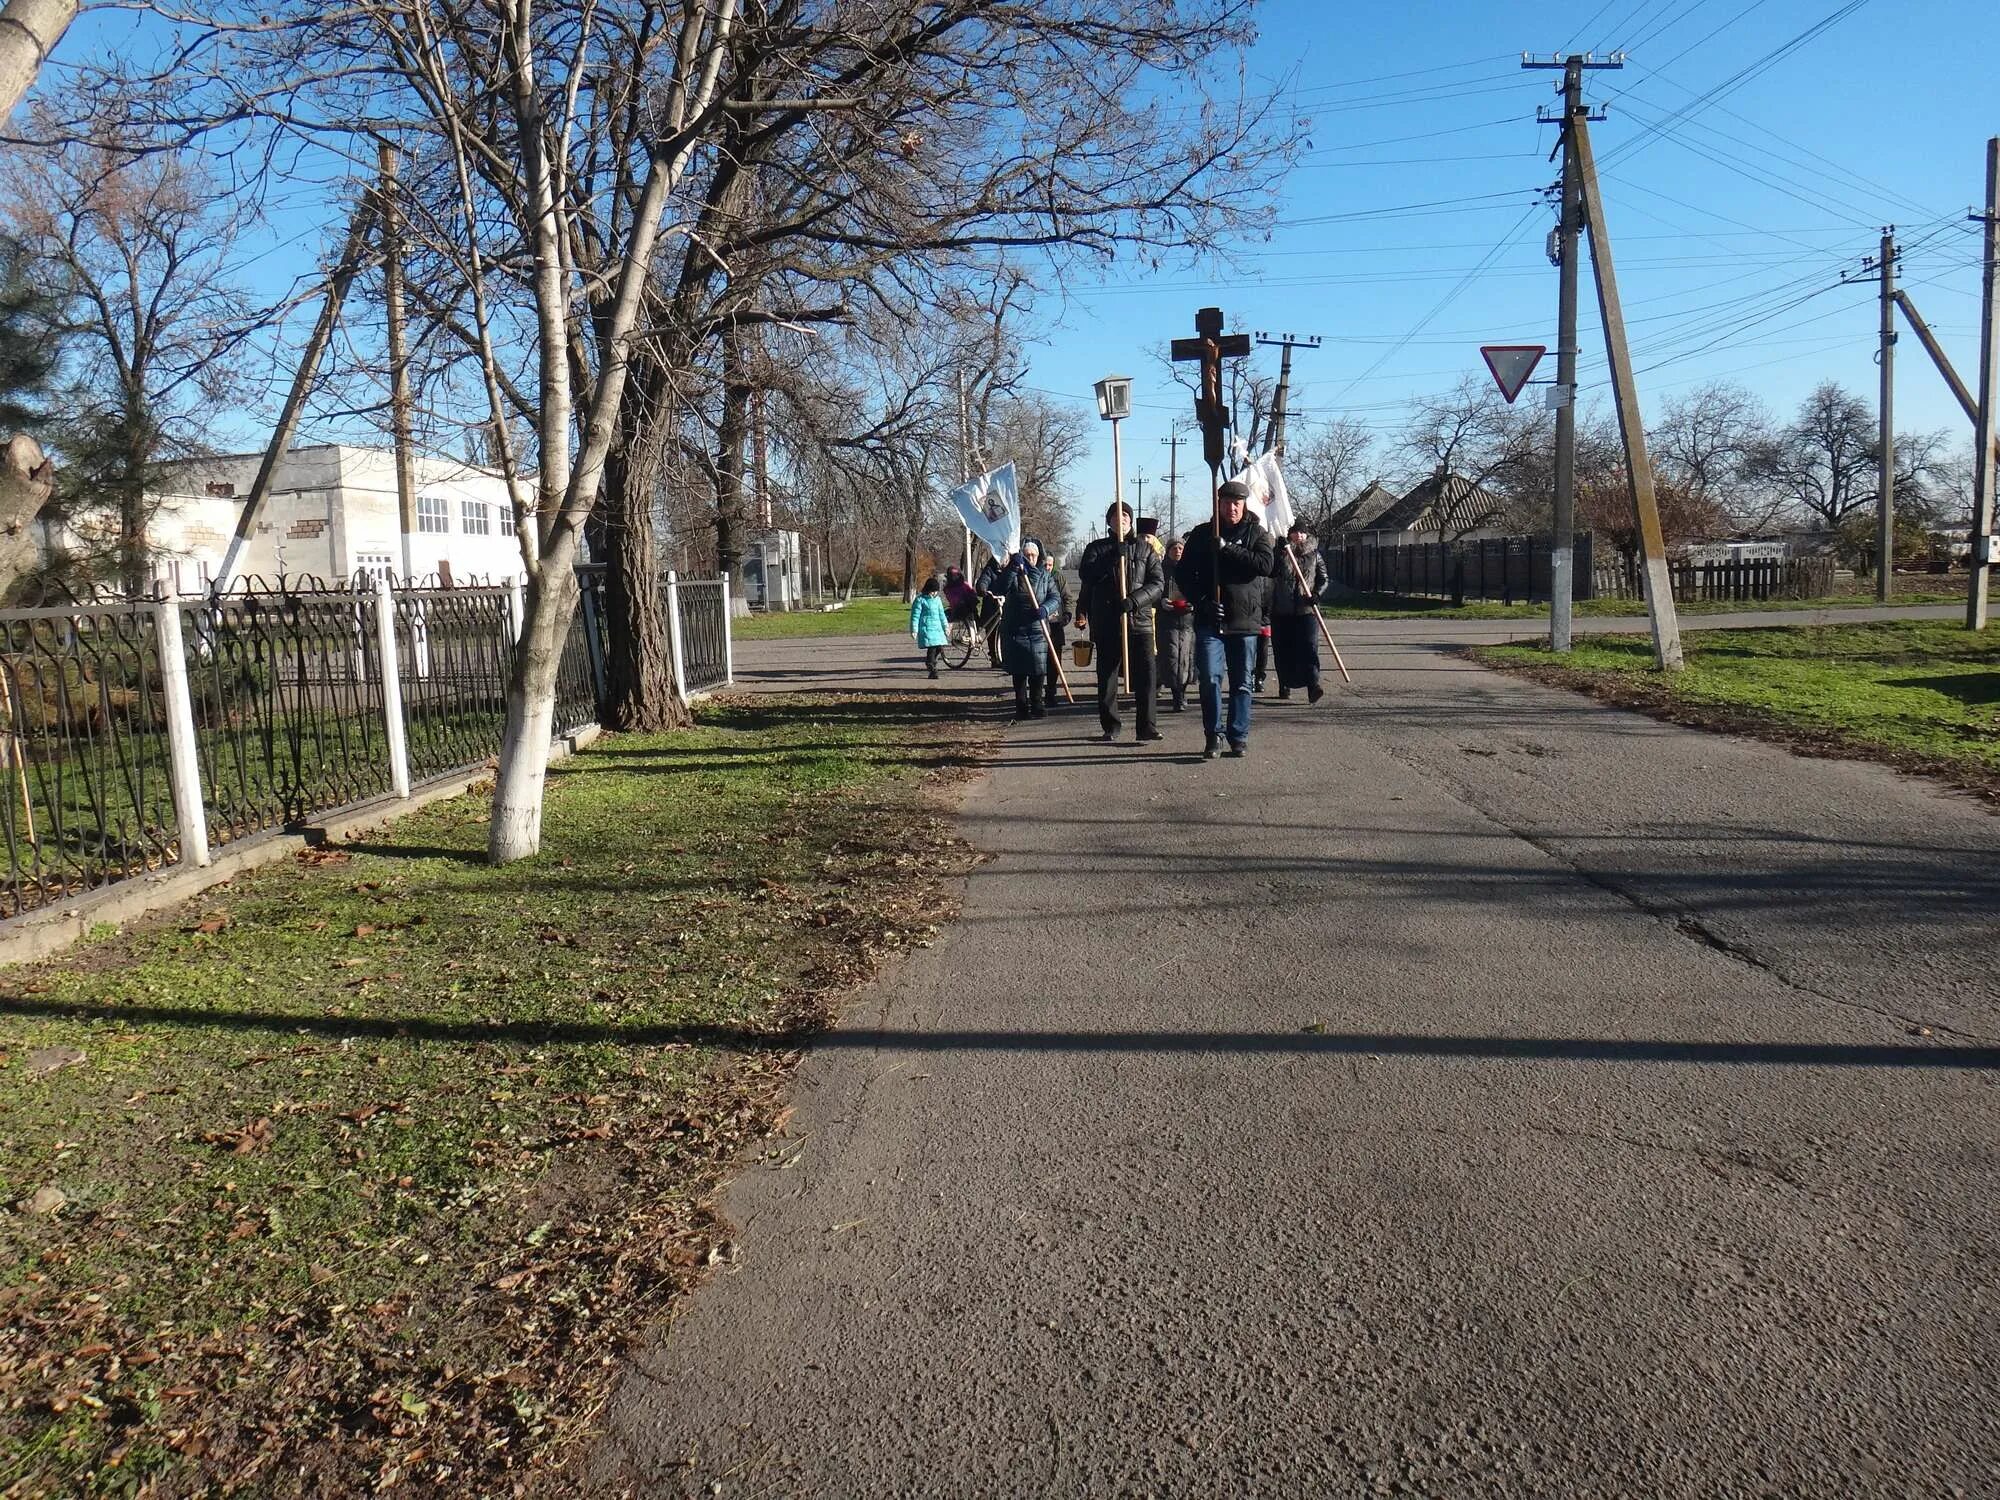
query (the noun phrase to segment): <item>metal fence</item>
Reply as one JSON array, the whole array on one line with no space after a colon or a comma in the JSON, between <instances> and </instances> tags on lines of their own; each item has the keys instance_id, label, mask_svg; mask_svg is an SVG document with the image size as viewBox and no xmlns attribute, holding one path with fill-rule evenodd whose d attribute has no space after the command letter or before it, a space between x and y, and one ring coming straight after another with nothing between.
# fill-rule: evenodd
<instances>
[{"instance_id":1,"label":"metal fence","mask_svg":"<svg viewBox=\"0 0 2000 1500\"><path fill-rule=\"evenodd\" d=\"M733 639L731 590L727 578L690 579L668 570L658 581L665 601L675 673L685 695L705 693L733 682ZM606 572L602 566L579 568L584 600L583 614L587 627L601 697L603 661L610 645L604 605Z\"/></svg>"},{"instance_id":2,"label":"metal fence","mask_svg":"<svg viewBox=\"0 0 2000 1500\"><path fill-rule=\"evenodd\" d=\"M519 611L517 587L399 588L356 579L356 587L243 589L205 599L88 603L0 612L0 831L7 855L0 918L181 861L205 865L211 847L269 829L297 827L334 811L488 762L500 750ZM676 650L685 650L687 691L719 685L728 679L731 648L726 584L717 580L677 585ZM601 616L587 607L573 616L557 672L554 732L566 737L597 721L601 699Z\"/></svg>"},{"instance_id":3,"label":"metal fence","mask_svg":"<svg viewBox=\"0 0 2000 1500\"><path fill-rule=\"evenodd\" d=\"M1449 598L1455 603L1470 599L1515 603L1547 600L1550 589L1550 538L1535 536L1510 536L1449 542L1410 542L1386 545L1347 544L1327 550L1329 572L1333 581L1353 590L1407 596ZM1592 598L1593 565L1590 534L1577 534L1572 575L1575 599Z\"/></svg>"},{"instance_id":4,"label":"metal fence","mask_svg":"<svg viewBox=\"0 0 2000 1500\"><path fill-rule=\"evenodd\" d=\"M0 766L8 783L0 807L8 858L0 915L8 915L169 863L178 855L179 835L173 800L154 607L146 604L106 604L64 609L12 610L0 615Z\"/></svg>"}]
</instances>

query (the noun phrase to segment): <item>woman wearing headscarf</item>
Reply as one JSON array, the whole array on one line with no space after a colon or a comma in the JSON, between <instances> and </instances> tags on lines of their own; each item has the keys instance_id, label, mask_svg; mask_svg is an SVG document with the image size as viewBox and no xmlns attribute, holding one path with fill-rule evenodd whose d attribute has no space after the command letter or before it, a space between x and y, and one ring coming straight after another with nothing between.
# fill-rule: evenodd
<instances>
[{"instance_id":1,"label":"woman wearing headscarf","mask_svg":"<svg viewBox=\"0 0 2000 1500\"><path fill-rule=\"evenodd\" d=\"M1175 575L1185 551L1184 541L1176 535L1166 542L1164 554L1165 592L1157 610L1157 686L1168 691L1172 712L1184 711L1188 685L1192 679L1194 634L1192 608Z\"/></svg>"},{"instance_id":2,"label":"woman wearing headscarf","mask_svg":"<svg viewBox=\"0 0 2000 1500\"><path fill-rule=\"evenodd\" d=\"M1016 706L1015 719L1046 716L1042 688L1050 669L1045 621L1060 608L1060 598L1048 570L1041 566L1041 548L1037 539L1024 537L1019 551L999 574L994 590L1001 598L1000 630L1003 666L1013 679Z\"/></svg>"},{"instance_id":3,"label":"woman wearing headscarf","mask_svg":"<svg viewBox=\"0 0 2000 1500\"><path fill-rule=\"evenodd\" d=\"M1327 587L1328 573L1316 539L1303 523L1295 520L1277 550L1278 564L1273 581L1271 609L1274 660L1278 678L1278 697L1288 699L1293 688L1303 688L1312 703L1323 697L1314 606L1319 595Z\"/></svg>"}]
</instances>

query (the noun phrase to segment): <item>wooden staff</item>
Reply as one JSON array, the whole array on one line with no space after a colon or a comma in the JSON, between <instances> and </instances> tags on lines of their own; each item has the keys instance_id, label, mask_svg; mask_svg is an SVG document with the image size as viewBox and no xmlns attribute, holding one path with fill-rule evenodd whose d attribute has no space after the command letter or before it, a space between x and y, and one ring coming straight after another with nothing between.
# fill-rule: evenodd
<instances>
[{"instance_id":1,"label":"wooden staff","mask_svg":"<svg viewBox=\"0 0 2000 1500\"><path fill-rule=\"evenodd\" d=\"M1287 540L1278 543L1285 555L1302 595L1307 596L1312 614L1345 682L1351 684L1351 676L1323 618L1318 609L1316 601L1311 600L1311 590L1298 561Z\"/></svg>"}]
</instances>

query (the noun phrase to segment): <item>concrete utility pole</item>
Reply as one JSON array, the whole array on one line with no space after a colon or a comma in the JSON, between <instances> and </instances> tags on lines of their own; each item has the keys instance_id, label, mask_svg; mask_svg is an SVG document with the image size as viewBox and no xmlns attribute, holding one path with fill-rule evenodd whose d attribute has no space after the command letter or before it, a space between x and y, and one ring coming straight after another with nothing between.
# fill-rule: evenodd
<instances>
[{"instance_id":1,"label":"concrete utility pole","mask_svg":"<svg viewBox=\"0 0 2000 1500\"><path fill-rule=\"evenodd\" d=\"M1575 121L1604 118L1601 112L1592 116L1582 98L1584 70L1622 68L1622 55L1601 61L1586 53L1540 61L1523 57L1524 69L1563 69L1563 106L1555 121L1562 128L1558 147L1563 154L1559 221L1557 227L1559 286L1557 372L1552 399L1556 401L1556 418L1550 590L1550 651L1565 654L1573 648L1574 485L1576 456L1575 399L1579 351L1578 316L1580 281L1579 239L1582 229L1582 189L1571 129ZM1552 118L1538 110L1538 120L1547 124Z\"/></svg>"},{"instance_id":2,"label":"concrete utility pole","mask_svg":"<svg viewBox=\"0 0 2000 1500\"><path fill-rule=\"evenodd\" d=\"M1281 368L1272 408L1270 450L1283 458L1292 357L1294 348L1318 349L1322 339L1316 335L1300 337L1288 333L1278 337L1259 332L1254 335L1255 344L1281 347Z\"/></svg>"},{"instance_id":3,"label":"concrete utility pole","mask_svg":"<svg viewBox=\"0 0 2000 1500\"><path fill-rule=\"evenodd\" d=\"M1139 469L1132 482L1135 490L1135 500L1133 508L1135 524L1144 517L1143 496L1146 479L1143 469Z\"/></svg>"},{"instance_id":4,"label":"concrete utility pole","mask_svg":"<svg viewBox=\"0 0 2000 1500\"><path fill-rule=\"evenodd\" d=\"M1168 535L1173 536L1179 534L1177 519L1177 465L1178 449L1186 439L1180 435L1177 422L1168 436L1161 439L1162 444L1170 449L1169 472L1167 478L1169 489L1169 504Z\"/></svg>"},{"instance_id":5,"label":"concrete utility pole","mask_svg":"<svg viewBox=\"0 0 2000 1500\"><path fill-rule=\"evenodd\" d=\"M1988 592L1994 545L1995 485L2000 476L2000 454L1996 454L1996 422L2000 417L1995 404L2000 401L2000 136L1988 141L1985 210L1968 216L1983 223L1981 338L1975 446L1974 514L1971 540L1973 549L1967 620L1968 629L1985 629L1988 618Z\"/></svg>"},{"instance_id":6,"label":"concrete utility pole","mask_svg":"<svg viewBox=\"0 0 2000 1500\"><path fill-rule=\"evenodd\" d=\"M1893 594L1894 522L1894 484L1895 468L1893 410L1894 397L1895 293L1895 267L1897 255L1893 226L1884 226L1879 248L1880 295L1878 441L1877 602L1887 603Z\"/></svg>"},{"instance_id":7,"label":"concrete utility pole","mask_svg":"<svg viewBox=\"0 0 2000 1500\"><path fill-rule=\"evenodd\" d=\"M1978 418L1977 402L1966 386L1905 290L1898 288L1895 294L1895 301L1969 420L1976 425Z\"/></svg>"},{"instance_id":8,"label":"concrete utility pole","mask_svg":"<svg viewBox=\"0 0 2000 1500\"><path fill-rule=\"evenodd\" d=\"M1585 226L1589 234L1601 318L1627 466L1630 490L1645 559L1646 599L1658 666L1664 672L1678 672L1684 663L1671 580L1618 290L1609 237L1586 117L1577 116L1568 123L1581 180Z\"/></svg>"},{"instance_id":9,"label":"concrete utility pole","mask_svg":"<svg viewBox=\"0 0 2000 1500\"><path fill-rule=\"evenodd\" d=\"M412 450L412 405L407 347L401 214L398 198L398 153L395 147L383 141L378 156L380 182L377 191L381 207L391 406L391 419L398 501L402 574L407 584L417 577L414 554L417 527L415 481Z\"/></svg>"}]
</instances>

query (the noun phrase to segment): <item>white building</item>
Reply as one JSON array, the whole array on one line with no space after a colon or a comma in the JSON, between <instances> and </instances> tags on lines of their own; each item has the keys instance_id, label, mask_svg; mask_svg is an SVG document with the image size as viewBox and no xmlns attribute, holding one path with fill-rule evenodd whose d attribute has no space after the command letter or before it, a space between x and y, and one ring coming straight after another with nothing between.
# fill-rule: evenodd
<instances>
[{"instance_id":1,"label":"white building","mask_svg":"<svg viewBox=\"0 0 2000 1500\"><path fill-rule=\"evenodd\" d=\"M417 528L411 539L410 567L404 566L393 452L343 443L293 448L279 462L270 496L232 571L233 582L250 575L267 581L311 575L329 582L388 571L421 579L436 575L459 585L524 576L506 484L499 474L466 463L419 454L416 459ZM202 593L219 574L263 455L245 454L199 459L171 466L147 529L155 571L180 593ZM94 522L79 518L67 538L60 532L48 540L53 548L69 543Z\"/></svg>"}]
</instances>

